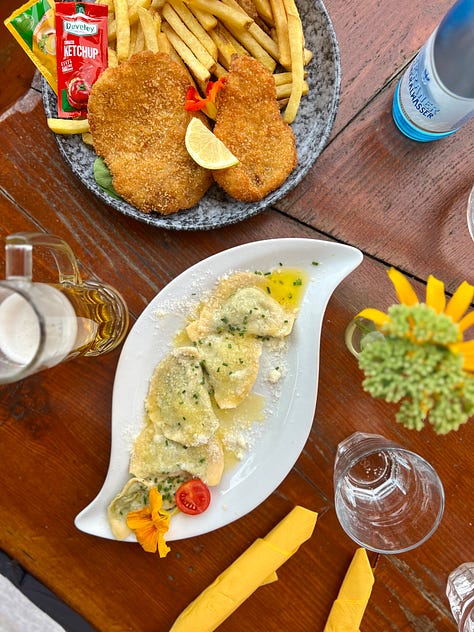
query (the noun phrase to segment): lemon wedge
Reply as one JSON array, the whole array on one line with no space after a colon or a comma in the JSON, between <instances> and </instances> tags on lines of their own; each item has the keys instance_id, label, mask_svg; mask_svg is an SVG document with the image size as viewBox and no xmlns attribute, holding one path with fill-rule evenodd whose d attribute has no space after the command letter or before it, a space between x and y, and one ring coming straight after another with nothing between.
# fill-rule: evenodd
<instances>
[{"instance_id":1,"label":"lemon wedge","mask_svg":"<svg viewBox=\"0 0 474 632\"><path fill-rule=\"evenodd\" d=\"M227 168L237 164L239 161L230 151L221 140L214 135L212 131L208 129L200 119L193 117L189 123L186 131L185 140L185 145L187 150L196 163L205 168L214 170Z\"/></svg>"},{"instance_id":2,"label":"lemon wedge","mask_svg":"<svg viewBox=\"0 0 474 632\"><path fill-rule=\"evenodd\" d=\"M49 128L54 132L60 134L79 134L90 131L89 123L87 119L71 119L51 118L47 118L47 123Z\"/></svg>"}]
</instances>

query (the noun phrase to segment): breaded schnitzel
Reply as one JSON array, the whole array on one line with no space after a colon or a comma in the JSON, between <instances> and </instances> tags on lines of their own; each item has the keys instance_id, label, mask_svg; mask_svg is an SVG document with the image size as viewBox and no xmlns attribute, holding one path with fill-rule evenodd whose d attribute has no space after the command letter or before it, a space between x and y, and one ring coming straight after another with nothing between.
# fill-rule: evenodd
<instances>
[{"instance_id":1,"label":"breaded schnitzel","mask_svg":"<svg viewBox=\"0 0 474 632\"><path fill-rule=\"evenodd\" d=\"M275 81L272 75L260 62L249 56L235 57L232 61L224 90L219 95L216 123L213 132L240 161L236 166L212 172L215 180L230 196L243 201L258 201L282 184L297 164L297 156L293 131L282 119L276 97Z\"/></svg>"},{"instance_id":2,"label":"breaded schnitzel","mask_svg":"<svg viewBox=\"0 0 474 632\"><path fill-rule=\"evenodd\" d=\"M190 83L186 71L166 54L145 51L136 54L118 66L104 71L93 86L88 104L88 114L95 152L103 157L112 174L114 188L118 194L134 206L144 212L156 211L162 214L167 214L194 206L206 192L212 182L212 174L193 161L186 149L184 139L187 126L192 116L197 116L206 123L206 117L198 112L187 112L184 108L186 93Z\"/></svg>"}]
</instances>

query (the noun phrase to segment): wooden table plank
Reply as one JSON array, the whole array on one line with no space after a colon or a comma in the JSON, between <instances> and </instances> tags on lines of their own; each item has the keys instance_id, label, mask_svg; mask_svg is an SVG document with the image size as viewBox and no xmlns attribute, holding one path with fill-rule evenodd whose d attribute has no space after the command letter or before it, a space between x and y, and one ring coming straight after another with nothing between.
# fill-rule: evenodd
<instances>
[{"instance_id":1,"label":"wooden table plank","mask_svg":"<svg viewBox=\"0 0 474 632\"><path fill-rule=\"evenodd\" d=\"M342 96L333 131L333 136L340 132L365 105L381 91L394 75L398 74L411 60L419 49L423 45L451 4L443 0L433 0L428 3L417 0L401 0L395 3L374 1L364 2L340 2L336 0L326 0L325 5L335 30L340 48L342 76L341 92Z\"/></svg>"},{"instance_id":2,"label":"wooden table plank","mask_svg":"<svg viewBox=\"0 0 474 632\"><path fill-rule=\"evenodd\" d=\"M379 259L386 260L405 271L426 280L430 273L445 281L450 291L454 290L462 280L474 281L472 262L474 245L468 231L466 217L468 195L474 183L474 122L448 138L430 143L418 143L405 138L395 127L391 115L392 84L372 101L367 107L326 149L299 187L278 204L279 209L324 233L344 242L356 244L365 252Z\"/></svg>"}]
</instances>

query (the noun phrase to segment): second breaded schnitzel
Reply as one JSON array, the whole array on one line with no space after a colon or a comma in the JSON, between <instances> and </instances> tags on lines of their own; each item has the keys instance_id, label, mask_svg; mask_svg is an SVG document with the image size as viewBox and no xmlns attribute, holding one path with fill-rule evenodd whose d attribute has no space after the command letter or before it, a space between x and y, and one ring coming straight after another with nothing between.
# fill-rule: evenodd
<instances>
[{"instance_id":1,"label":"second breaded schnitzel","mask_svg":"<svg viewBox=\"0 0 474 632\"><path fill-rule=\"evenodd\" d=\"M294 134L290 126L283 122L276 97L275 81L272 75L260 62L249 56L240 56L232 60L225 86L219 97L214 133L239 160L238 164L229 168L213 171L214 179L230 196L243 201L258 201L283 183L296 166L297 158Z\"/></svg>"},{"instance_id":2,"label":"second breaded schnitzel","mask_svg":"<svg viewBox=\"0 0 474 632\"><path fill-rule=\"evenodd\" d=\"M193 116L197 116L206 123L206 117L198 112L189 112L184 109L186 95L190 82L186 71L166 54L145 51L137 53L117 67L105 70L93 86L88 104L88 115L95 151L102 156L111 172L115 191L132 205L146 213L153 211L165 214L192 207L200 200L212 183L212 174L193 161L186 149L184 140L187 126Z\"/></svg>"}]
</instances>

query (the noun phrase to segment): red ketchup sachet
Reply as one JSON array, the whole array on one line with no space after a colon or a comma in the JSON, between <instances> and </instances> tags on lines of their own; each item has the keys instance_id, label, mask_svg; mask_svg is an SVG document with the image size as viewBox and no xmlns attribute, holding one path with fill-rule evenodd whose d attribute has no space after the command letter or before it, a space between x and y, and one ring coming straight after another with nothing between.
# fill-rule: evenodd
<instances>
[{"instance_id":1,"label":"red ketchup sachet","mask_svg":"<svg viewBox=\"0 0 474 632\"><path fill-rule=\"evenodd\" d=\"M56 2L56 49L58 96L58 117L63 118L86 118L88 97L93 84L107 66L107 55L108 37L107 24L108 6L83 2Z\"/></svg>"}]
</instances>

